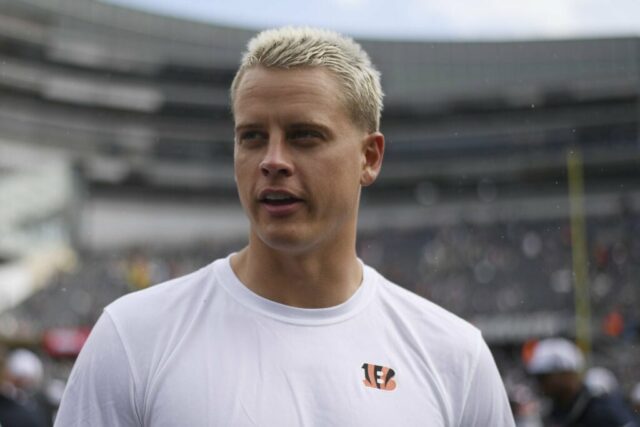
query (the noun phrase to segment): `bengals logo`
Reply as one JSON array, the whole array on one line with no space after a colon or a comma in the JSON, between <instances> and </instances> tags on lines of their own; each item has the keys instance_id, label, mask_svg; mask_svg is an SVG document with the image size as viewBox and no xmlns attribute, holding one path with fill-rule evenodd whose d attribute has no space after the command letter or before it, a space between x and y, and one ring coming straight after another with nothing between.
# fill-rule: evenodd
<instances>
[{"instance_id":1,"label":"bengals logo","mask_svg":"<svg viewBox=\"0 0 640 427\"><path fill-rule=\"evenodd\" d=\"M390 368L378 365L369 364L365 362L362 366L365 378L363 381L364 385L368 387L391 391L395 389L397 384L393 378L395 374L394 370Z\"/></svg>"}]
</instances>

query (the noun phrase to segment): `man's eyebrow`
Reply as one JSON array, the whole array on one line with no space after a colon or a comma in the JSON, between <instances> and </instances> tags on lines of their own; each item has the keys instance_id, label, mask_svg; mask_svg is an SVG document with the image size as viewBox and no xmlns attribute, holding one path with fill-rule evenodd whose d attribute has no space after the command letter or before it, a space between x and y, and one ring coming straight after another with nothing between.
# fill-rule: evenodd
<instances>
[{"instance_id":1,"label":"man's eyebrow","mask_svg":"<svg viewBox=\"0 0 640 427\"><path fill-rule=\"evenodd\" d=\"M292 129L309 128L315 128L320 130L324 132L330 133L330 128L327 126L321 123L310 121L305 121L301 122L296 122L289 125L288 128Z\"/></svg>"},{"instance_id":2,"label":"man's eyebrow","mask_svg":"<svg viewBox=\"0 0 640 427\"><path fill-rule=\"evenodd\" d=\"M301 121L299 122L295 122L288 125L287 124L287 128L292 129L313 128L318 129L324 132L330 133L330 127L321 123L312 121ZM264 125L258 122L251 122L247 123L241 123L235 126L234 130L237 132L249 129L253 130L264 127Z\"/></svg>"},{"instance_id":3,"label":"man's eyebrow","mask_svg":"<svg viewBox=\"0 0 640 427\"><path fill-rule=\"evenodd\" d=\"M258 123L243 123L236 125L235 128L234 128L236 132L248 129L254 129L262 127L262 125Z\"/></svg>"}]
</instances>

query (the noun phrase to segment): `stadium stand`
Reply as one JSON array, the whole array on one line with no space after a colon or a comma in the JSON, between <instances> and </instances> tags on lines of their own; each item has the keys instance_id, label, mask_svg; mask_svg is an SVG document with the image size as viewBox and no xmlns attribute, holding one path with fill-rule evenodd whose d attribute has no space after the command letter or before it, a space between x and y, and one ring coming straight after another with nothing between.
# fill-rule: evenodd
<instances>
[{"instance_id":1,"label":"stadium stand","mask_svg":"<svg viewBox=\"0 0 640 427\"><path fill-rule=\"evenodd\" d=\"M382 126L388 145L380 182L364 191L359 254L389 277L477 324L485 334L504 372L517 371L520 345L530 338L574 333L571 242L567 176L567 152L581 152L585 180L590 289L592 300L595 360L614 371L625 388L638 379L640 281L640 37L626 38L499 42L360 41L381 70L386 97ZM43 171L52 163L65 165L59 175L72 177L73 198L47 191L32 200L41 205L55 199L54 208L29 209L64 222L60 234L78 252L79 263L73 272L58 272L44 287L19 304L0 313L0 337L18 342L35 342L50 328L91 327L103 306L121 295L194 269L242 245L244 237L232 172L233 130L228 103L228 89L242 50L254 31L155 15L94 0L0 0L0 154L6 159L24 158ZM0 215L17 202L13 195L0 206ZM32 235L39 222L27 222L22 231ZM1 185L8 185L8 173L0 168Z\"/></svg>"}]
</instances>

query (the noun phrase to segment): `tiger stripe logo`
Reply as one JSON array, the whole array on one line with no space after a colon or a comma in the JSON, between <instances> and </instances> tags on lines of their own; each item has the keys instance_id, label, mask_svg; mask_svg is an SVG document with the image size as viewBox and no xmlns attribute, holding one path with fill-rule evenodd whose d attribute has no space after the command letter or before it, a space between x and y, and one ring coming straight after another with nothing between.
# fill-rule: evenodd
<instances>
[{"instance_id":1,"label":"tiger stripe logo","mask_svg":"<svg viewBox=\"0 0 640 427\"><path fill-rule=\"evenodd\" d=\"M394 379L395 373L393 369L384 366L365 363L362 366L365 378L363 382L366 387L376 388L382 390L391 391L395 389L397 385Z\"/></svg>"}]
</instances>

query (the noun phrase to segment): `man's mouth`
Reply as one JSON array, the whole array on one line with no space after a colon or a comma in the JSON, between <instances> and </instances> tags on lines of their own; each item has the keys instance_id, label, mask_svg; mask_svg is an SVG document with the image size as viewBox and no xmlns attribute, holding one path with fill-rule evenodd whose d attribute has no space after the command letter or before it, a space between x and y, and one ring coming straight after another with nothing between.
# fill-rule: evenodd
<instances>
[{"instance_id":1,"label":"man's mouth","mask_svg":"<svg viewBox=\"0 0 640 427\"><path fill-rule=\"evenodd\" d=\"M260 197L259 200L262 203L269 205L275 206L279 206L286 205L303 201L296 197L291 194L283 192L268 192Z\"/></svg>"}]
</instances>

